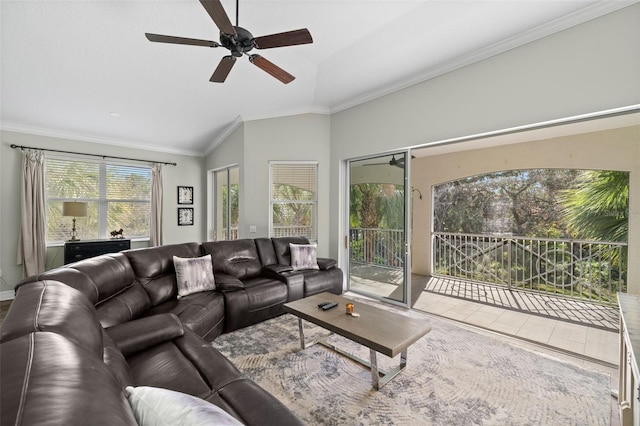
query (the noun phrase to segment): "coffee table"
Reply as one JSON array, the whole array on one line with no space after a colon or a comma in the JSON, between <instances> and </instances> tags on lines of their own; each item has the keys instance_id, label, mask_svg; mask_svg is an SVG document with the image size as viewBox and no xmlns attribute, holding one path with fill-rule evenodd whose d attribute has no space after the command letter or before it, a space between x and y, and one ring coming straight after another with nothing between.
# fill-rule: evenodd
<instances>
[{"instance_id":1,"label":"coffee table","mask_svg":"<svg viewBox=\"0 0 640 426\"><path fill-rule=\"evenodd\" d=\"M408 317L395 312L383 309L361 302L356 302L345 297L326 292L284 304L284 310L298 317L301 348L305 349L313 344L318 343L354 360L371 369L373 388L377 390L398 374L406 367L408 347L432 330L429 321ZM363 360L340 349L322 339L307 345L304 336L303 319L360 344L370 349L370 361ZM379 370L377 362L377 352L392 358L400 354L400 364L391 371L385 372ZM339 306L325 311L318 308L318 304L323 302L337 302ZM354 303L355 307L354 311L361 315L357 318L346 314L346 303Z\"/></svg>"}]
</instances>

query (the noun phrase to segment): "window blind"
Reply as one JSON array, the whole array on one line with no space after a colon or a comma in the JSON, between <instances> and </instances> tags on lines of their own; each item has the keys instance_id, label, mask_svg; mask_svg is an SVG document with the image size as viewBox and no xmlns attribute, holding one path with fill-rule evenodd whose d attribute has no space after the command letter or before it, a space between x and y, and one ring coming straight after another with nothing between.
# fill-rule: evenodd
<instances>
[{"instance_id":1,"label":"window blind","mask_svg":"<svg viewBox=\"0 0 640 426\"><path fill-rule=\"evenodd\" d=\"M109 238L111 231L122 229L126 238L149 237L151 185L151 167L136 166L103 162L80 161L75 159L47 157L45 161L46 200L47 206L47 243L68 240L71 227L71 218L62 216L62 202L67 201L82 201L88 203L87 216L83 218L77 218L76 226L80 239Z\"/></svg>"}]
</instances>

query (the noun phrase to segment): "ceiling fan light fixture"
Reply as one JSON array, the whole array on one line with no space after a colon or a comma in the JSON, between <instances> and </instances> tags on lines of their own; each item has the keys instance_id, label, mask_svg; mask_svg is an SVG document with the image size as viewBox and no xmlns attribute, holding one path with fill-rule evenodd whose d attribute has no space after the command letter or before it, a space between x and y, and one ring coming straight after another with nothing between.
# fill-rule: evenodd
<instances>
[{"instance_id":1,"label":"ceiling fan light fixture","mask_svg":"<svg viewBox=\"0 0 640 426\"><path fill-rule=\"evenodd\" d=\"M223 47L230 51L230 55L223 57L209 80L213 82L224 82L234 63L236 58L247 55L250 62L285 84L293 81L295 77L266 59L259 55L247 54L254 49L266 49L313 43L311 35L306 28L263 36L255 37L246 29L238 26L238 22L233 26L222 5L220 0L199 0L220 31L220 44L213 41L146 33L145 34L149 41L156 42L202 46L217 48ZM238 19L238 0L236 0L236 22Z\"/></svg>"}]
</instances>

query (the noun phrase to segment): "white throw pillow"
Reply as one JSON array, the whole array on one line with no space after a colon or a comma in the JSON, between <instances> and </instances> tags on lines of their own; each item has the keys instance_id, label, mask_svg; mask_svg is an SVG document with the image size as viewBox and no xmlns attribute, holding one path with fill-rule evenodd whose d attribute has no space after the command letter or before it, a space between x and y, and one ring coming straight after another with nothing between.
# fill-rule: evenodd
<instances>
[{"instance_id":1,"label":"white throw pillow","mask_svg":"<svg viewBox=\"0 0 640 426\"><path fill-rule=\"evenodd\" d=\"M290 243L291 261L292 270L319 269L317 262L317 248L316 244L296 244Z\"/></svg>"},{"instance_id":2,"label":"white throw pillow","mask_svg":"<svg viewBox=\"0 0 640 426\"><path fill-rule=\"evenodd\" d=\"M178 298L194 293L212 290L216 289L212 266L211 255L194 258L181 258L173 255L173 260L176 274L178 294Z\"/></svg>"},{"instance_id":3,"label":"white throw pillow","mask_svg":"<svg viewBox=\"0 0 640 426\"><path fill-rule=\"evenodd\" d=\"M137 422L140 426L194 426L211 425L234 426L243 424L219 407L205 400L186 394L161 388L143 386L137 387L128 386L125 390Z\"/></svg>"}]
</instances>

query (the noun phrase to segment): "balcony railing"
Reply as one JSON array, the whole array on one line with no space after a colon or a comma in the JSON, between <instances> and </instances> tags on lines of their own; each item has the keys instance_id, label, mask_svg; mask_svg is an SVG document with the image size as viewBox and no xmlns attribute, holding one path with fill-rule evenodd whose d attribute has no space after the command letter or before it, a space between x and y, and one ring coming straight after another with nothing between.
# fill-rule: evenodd
<instances>
[{"instance_id":1,"label":"balcony railing","mask_svg":"<svg viewBox=\"0 0 640 426\"><path fill-rule=\"evenodd\" d=\"M271 229L270 236L273 237L301 236L305 236L311 241L316 241L313 227L309 226L297 225L293 225L289 226L273 226Z\"/></svg>"},{"instance_id":2,"label":"balcony railing","mask_svg":"<svg viewBox=\"0 0 640 426\"><path fill-rule=\"evenodd\" d=\"M350 228L350 260L354 262L394 268L402 268L404 265L404 234L403 230L370 229L364 228Z\"/></svg>"},{"instance_id":3,"label":"balcony railing","mask_svg":"<svg viewBox=\"0 0 640 426\"><path fill-rule=\"evenodd\" d=\"M626 271L627 245L623 243L494 236L437 232L433 234L433 275L456 278L502 286L512 289L518 289L548 293L573 298L608 304L616 304L616 291L626 292Z\"/></svg>"}]
</instances>

